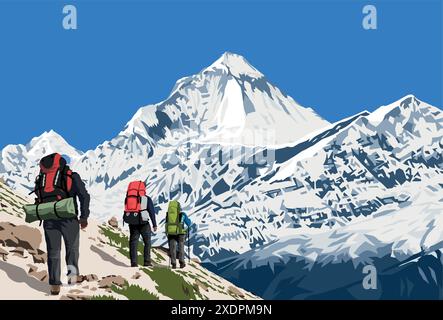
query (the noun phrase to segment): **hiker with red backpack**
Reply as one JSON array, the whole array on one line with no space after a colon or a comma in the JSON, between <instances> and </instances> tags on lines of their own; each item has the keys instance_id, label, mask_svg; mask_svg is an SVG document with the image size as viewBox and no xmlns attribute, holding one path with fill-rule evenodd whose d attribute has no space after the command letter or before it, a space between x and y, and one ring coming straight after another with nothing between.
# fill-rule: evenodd
<instances>
[{"instance_id":1,"label":"hiker with red backpack","mask_svg":"<svg viewBox=\"0 0 443 320\"><path fill-rule=\"evenodd\" d=\"M79 255L79 244L80 228L85 229L88 224L90 197L80 176L69 168L66 158L56 153L41 158L40 165L40 172L36 179L34 192L36 195L35 205L31 205L25 206L26 218L27 223L39 220L43 223L44 232L47 246L49 283L51 287L50 291L52 295L59 295L62 282L60 281L61 271L61 239L63 238L66 250L66 264L68 268L68 276L71 281L77 282L79 275L79 269L78 265ZM78 205L77 199L80 201L80 211ZM81 216L78 218L79 211Z\"/></svg>"},{"instance_id":2,"label":"hiker with red backpack","mask_svg":"<svg viewBox=\"0 0 443 320\"><path fill-rule=\"evenodd\" d=\"M155 210L152 199L146 195L146 184L142 181L134 181L129 184L125 200L125 210L123 218L123 221L129 225L130 233L129 242L131 267L138 267L138 247L140 235L141 235L144 243L144 267L152 267L151 258L151 228L150 221L154 232L157 232L157 226L155 214Z\"/></svg>"}]
</instances>

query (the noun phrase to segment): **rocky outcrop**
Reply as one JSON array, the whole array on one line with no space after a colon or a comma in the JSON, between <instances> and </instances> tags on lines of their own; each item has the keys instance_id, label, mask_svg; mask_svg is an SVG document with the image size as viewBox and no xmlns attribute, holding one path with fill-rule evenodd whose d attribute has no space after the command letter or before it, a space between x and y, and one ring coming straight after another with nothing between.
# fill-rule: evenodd
<instances>
[{"instance_id":1,"label":"rocky outcrop","mask_svg":"<svg viewBox=\"0 0 443 320\"><path fill-rule=\"evenodd\" d=\"M11 248L7 254L3 253L2 252L7 250L0 251L0 257L5 260L8 253L25 259L31 254L34 263L38 263L45 264L47 261L47 254L39 248L42 244L42 235L41 230L24 225L15 225L14 223L6 222L0 222L0 245Z\"/></svg>"},{"instance_id":2,"label":"rocky outcrop","mask_svg":"<svg viewBox=\"0 0 443 320\"><path fill-rule=\"evenodd\" d=\"M118 228L119 226L119 225L118 221L116 217L112 217L112 218L108 220L109 227L110 226L114 228Z\"/></svg>"},{"instance_id":3,"label":"rocky outcrop","mask_svg":"<svg viewBox=\"0 0 443 320\"><path fill-rule=\"evenodd\" d=\"M99 288L106 288L104 289L112 288L113 285L115 285L119 287L123 287L125 285L126 281L123 277L114 275L108 275L110 276L103 277L102 280L100 280L98 284Z\"/></svg>"},{"instance_id":4,"label":"rocky outcrop","mask_svg":"<svg viewBox=\"0 0 443 320\"><path fill-rule=\"evenodd\" d=\"M12 223L6 222L0 222L0 244L10 247L20 248L28 250L36 250L40 247L42 240L42 234L38 229L26 226L27 225L16 225Z\"/></svg>"}]
</instances>

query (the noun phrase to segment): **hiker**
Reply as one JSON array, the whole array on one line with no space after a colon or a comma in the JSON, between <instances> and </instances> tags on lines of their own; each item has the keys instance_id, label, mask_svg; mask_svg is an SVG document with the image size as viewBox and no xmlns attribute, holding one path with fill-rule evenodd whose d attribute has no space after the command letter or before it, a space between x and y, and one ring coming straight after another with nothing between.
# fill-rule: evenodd
<instances>
[{"instance_id":1,"label":"hiker","mask_svg":"<svg viewBox=\"0 0 443 320\"><path fill-rule=\"evenodd\" d=\"M51 295L59 295L62 282L60 281L61 271L61 239L63 238L65 244L66 254L65 260L68 270L68 275L70 282L77 281L79 274L78 259L79 261L79 240L80 228L85 229L88 225L90 197L82 180L79 174L71 171L68 165L69 158L56 153L41 158L40 165L40 173L36 180L35 187L37 214L38 217L38 207L47 204L54 207L55 215L51 218L43 221L43 225L47 247L49 283L51 287L50 290ZM75 213L68 218L62 218L57 213L56 204L64 199L70 198L74 201ZM80 217L78 218L79 213L77 199L80 201Z\"/></svg>"},{"instance_id":2,"label":"hiker","mask_svg":"<svg viewBox=\"0 0 443 320\"><path fill-rule=\"evenodd\" d=\"M181 207L179 201L171 201L169 204L167 213L166 218L166 233L168 237L169 249L170 256L171 260L172 269L176 269L176 264L177 248L178 246L178 257L181 270L186 266L185 259L185 251L184 247L185 243L185 238L188 233L192 223L188 216L183 212L181 211Z\"/></svg>"},{"instance_id":3,"label":"hiker","mask_svg":"<svg viewBox=\"0 0 443 320\"><path fill-rule=\"evenodd\" d=\"M138 247L140 235L141 235L144 243L144 267L152 267L151 258L151 228L150 221L152 224L152 228L155 233L157 230L157 226L155 214L155 210L152 199L146 195L146 187L144 182L140 181L136 181L129 184L125 201L125 212L122 220L129 225L130 233L129 242L131 267L138 267Z\"/></svg>"}]
</instances>

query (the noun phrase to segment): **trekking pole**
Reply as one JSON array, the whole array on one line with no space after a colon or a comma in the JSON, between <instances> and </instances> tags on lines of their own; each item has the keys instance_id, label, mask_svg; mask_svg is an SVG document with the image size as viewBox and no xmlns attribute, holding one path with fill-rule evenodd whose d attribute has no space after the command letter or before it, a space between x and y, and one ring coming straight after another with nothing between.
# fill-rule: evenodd
<instances>
[{"instance_id":1,"label":"trekking pole","mask_svg":"<svg viewBox=\"0 0 443 320\"><path fill-rule=\"evenodd\" d=\"M188 240L188 258L189 264L191 263L190 250L190 228L188 228L188 234L187 232Z\"/></svg>"}]
</instances>

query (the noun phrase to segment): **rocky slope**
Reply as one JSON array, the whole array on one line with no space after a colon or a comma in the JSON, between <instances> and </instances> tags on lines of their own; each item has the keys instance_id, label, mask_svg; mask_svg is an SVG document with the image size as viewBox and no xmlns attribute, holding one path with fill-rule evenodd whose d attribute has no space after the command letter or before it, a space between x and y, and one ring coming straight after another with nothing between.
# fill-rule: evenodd
<instances>
[{"instance_id":1,"label":"rocky slope","mask_svg":"<svg viewBox=\"0 0 443 320\"><path fill-rule=\"evenodd\" d=\"M0 180L0 287L9 289L0 291L0 299L60 299L77 300L140 299L144 300L171 299L182 300L199 299L257 299L259 298L235 286L201 266L198 260L192 260L183 270L172 270L168 267L169 259L165 249L158 247L153 249L152 253L154 268L129 268L127 235L113 218L108 223L100 224L92 221L85 231L81 231L80 267L83 281L74 285L63 285L60 297L53 297L48 294L48 284L44 235L37 223L30 225L24 223L21 206L28 201L25 197L17 196Z\"/></svg>"}]
</instances>

